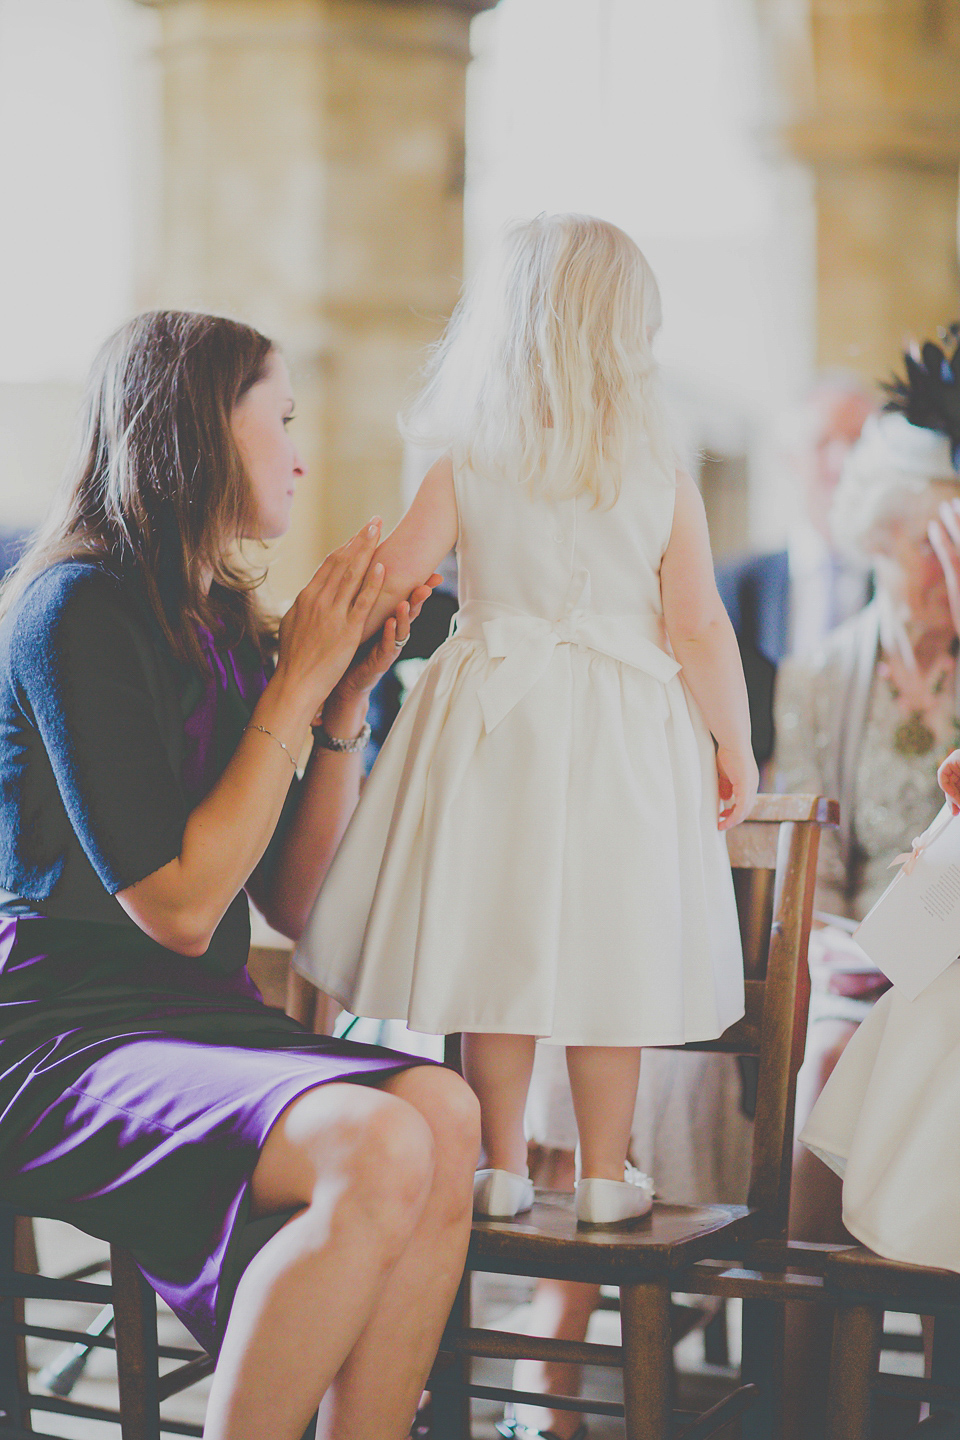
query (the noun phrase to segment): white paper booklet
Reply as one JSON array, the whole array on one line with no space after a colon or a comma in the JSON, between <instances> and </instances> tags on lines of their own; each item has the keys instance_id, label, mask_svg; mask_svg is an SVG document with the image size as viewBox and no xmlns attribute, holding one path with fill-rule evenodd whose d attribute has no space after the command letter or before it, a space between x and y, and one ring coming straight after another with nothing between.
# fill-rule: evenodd
<instances>
[{"instance_id":1,"label":"white paper booklet","mask_svg":"<svg viewBox=\"0 0 960 1440\"><path fill-rule=\"evenodd\" d=\"M960 817L953 819L946 803L930 827L913 842L913 850L901 869L853 934L866 954L908 999L915 999L960 956Z\"/></svg>"}]
</instances>

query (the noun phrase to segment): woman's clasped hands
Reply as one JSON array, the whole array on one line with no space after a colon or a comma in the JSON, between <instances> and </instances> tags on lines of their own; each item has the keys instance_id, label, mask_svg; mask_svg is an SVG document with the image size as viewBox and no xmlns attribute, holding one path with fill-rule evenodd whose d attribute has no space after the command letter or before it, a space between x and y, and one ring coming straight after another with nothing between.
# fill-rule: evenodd
<instances>
[{"instance_id":1,"label":"woman's clasped hands","mask_svg":"<svg viewBox=\"0 0 960 1440\"><path fill-rule=\"evenodd\" d=\"M358 655L367 623L384 588L385 566L374 558L381 537L382 521L376 516L350 540L329 554L280 621L277 674L310 688L317 711L335 688L342 699L359 700L366 696L395 659L410 633L410 626L441 577L432 574L424 585L417 586L386 620L369 649Z\"/></svg>"}]
</instances>

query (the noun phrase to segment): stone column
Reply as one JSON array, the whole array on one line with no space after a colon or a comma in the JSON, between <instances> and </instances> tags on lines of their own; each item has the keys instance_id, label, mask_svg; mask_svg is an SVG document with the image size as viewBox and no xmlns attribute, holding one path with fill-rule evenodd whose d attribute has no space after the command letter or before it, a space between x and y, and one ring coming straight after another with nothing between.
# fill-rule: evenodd
<instances>
[{"instance_id":1,"label":"stone column","mask_svg":"<svg viewBox=\"0 0 960 1440\"><path fill-rule=\"evenodd\" d=\"M409 393L425 344L435 337L456 301L462 268L464 87L470 17L491 0L154 0L160 10L163 131L163 191L157 264L144 303L208 308L245 317L279 341L292 367L300 417L296 431L309 471L296 502L293 527L277 555L278 590L293 594L325 552L377 511L391 524L400 514L401 447L395 415Z\"/></svg>"},{"instance_id":2,"label":"stone column","mask_svg":"<svg viewBox=\"0 0 960 1440\"><path fill-rule=\"evenodd\" d=\"M890 374L906 337L935 335L936 328L959 314L956 240L957 174L960 157L960 11L955 0L760 0L770 23L785 99L784 135L791 153L811 166L815 175L817 220L818 360L822 366L854 369L869 381Z\"/></svg>"}]
</instances>

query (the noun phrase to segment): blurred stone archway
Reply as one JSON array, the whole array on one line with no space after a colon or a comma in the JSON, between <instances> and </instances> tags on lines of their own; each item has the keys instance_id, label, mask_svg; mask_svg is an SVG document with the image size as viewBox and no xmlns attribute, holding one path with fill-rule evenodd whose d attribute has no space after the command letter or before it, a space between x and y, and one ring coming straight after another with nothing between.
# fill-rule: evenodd
<instances>
[{"instance_id":1,"label":"blurred stone archway","mask_svg":"<svg viewBox=\"0 0 960 1440\"><path fill-rule=\"evenodd\" d=\"M424 353L456 301L461 280L463 243L464 88L470 18L493 0L146 0L159 10L162 101L162 185L156 267L143 298L150 304L206 308L241 315L280 341L294 373L299 419L297 435L309 470L296 501L293 526L277 558L278 592L292 594L327 550L378 511L390 525L401 511L401 446L395 419Z\"/></svg>"}]
</instances>

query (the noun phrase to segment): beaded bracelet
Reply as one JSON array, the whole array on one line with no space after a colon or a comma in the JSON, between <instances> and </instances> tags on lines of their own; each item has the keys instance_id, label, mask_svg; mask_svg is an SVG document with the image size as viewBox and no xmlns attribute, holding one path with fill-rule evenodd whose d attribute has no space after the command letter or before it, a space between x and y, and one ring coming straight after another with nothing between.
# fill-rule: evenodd
<instances>
[{"instance_id":1,"label":"beaded bracelet","mask_svg":"<svg viewBox=\"0 0 960 1440\"><path fill-rule=\"evenodd\" d=\"M290 761L295 771L298 764L297 760L287 746L277 735L262 725L251 722L244 729L258 731L266 735L277 743L285 753Z\"/></svg>"},{"instance_id":2,"label":"beaded bracelet","mask_svg":"<svg viewBox=\"0 0 960 1440\"><path fill-rule=\"evenodd\" d=\"M372 731L369 723L365 723L358 734L351 739L343 739L332 736L326 731L322 724L311 726L316 743L323 748L339 753L355 754L364 751L370 739Z\"/></svg>"}]
</instances>

